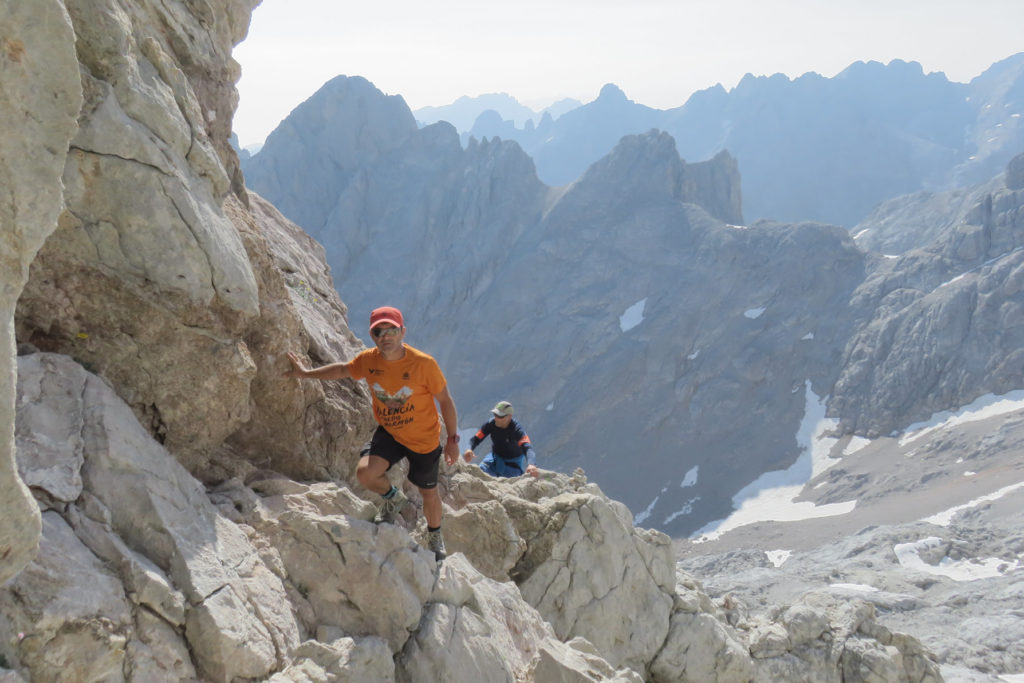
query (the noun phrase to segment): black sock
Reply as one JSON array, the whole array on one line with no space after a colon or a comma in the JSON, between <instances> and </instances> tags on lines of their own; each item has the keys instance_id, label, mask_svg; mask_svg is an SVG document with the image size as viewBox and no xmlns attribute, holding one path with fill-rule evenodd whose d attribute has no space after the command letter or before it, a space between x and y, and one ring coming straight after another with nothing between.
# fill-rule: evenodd
<instances>
[{"instance_id":1,"label":"black sock","mask_svg":"<svg viewBox=\"0 0 1024 683\"><path fill-rule=\"evenodd\" d=\"M427 530L428 528L428 532L433 532L440 531L441 527L442 526L432 527L431 528L428 524Z\"/></svg>"},{"instance_id":2,"label":"black sock","mask_svg":"<svg viewBox=\"0 0 1024 683\"><path fill-rule=\"evenodd\" d=\"M398 490L396 486L392 485L390 489L387 493L383 495L383 498L388 499L392 498L397 492Z\"/></svg>"}]
</instances>

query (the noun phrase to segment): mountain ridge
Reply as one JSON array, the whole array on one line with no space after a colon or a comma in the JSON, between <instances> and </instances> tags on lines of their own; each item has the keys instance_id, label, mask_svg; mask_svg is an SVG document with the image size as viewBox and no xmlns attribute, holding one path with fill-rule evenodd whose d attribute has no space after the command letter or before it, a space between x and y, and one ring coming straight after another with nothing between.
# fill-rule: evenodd
<instances>
[{"instance_id":1,"label":"mountain ridge","mask_svg":"<svg viewBox=\"0 0 1024 683\"><path fill-rule=\"evenodd\" d=\"M731 91L719 84L692 94L682 106L659 111L634 103L616 117L601 96L552 122L525 131L494 116L479 121L463 139L498 136L516 140L537 162L539 176L550 186L569 183L613 147L621 136L658 128L674 136L683 158L706 159L725 148L738 159L745 178L745 214L752 219L813 220L851 226L863 219L877 202L919 190L934 191L981 182L998 173L1012 156L1024 149L1024 129L1012 113L1024 113L1024 102L1018 94L1024 66L1024 53L1002 60L966 84L949 81L942 72L926 72L914 61L855 62L831 79L812 72L792 79L782 74L763 76L745 75ZM845 158L850 167L828 165L828 158ZM1001 128L997 142L988 139ZM768 140L778 140L774 147L764 145Z\"/></svg>"}]
</instances>

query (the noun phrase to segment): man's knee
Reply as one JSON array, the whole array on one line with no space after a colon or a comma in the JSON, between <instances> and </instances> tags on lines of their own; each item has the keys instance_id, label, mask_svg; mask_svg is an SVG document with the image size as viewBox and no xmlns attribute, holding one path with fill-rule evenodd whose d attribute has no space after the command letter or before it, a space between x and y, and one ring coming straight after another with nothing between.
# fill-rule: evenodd
<instances>
[{"instance_id":1,"label":"man's knee","mask_svg":"<svg viewBox=\"0 0 1024 683\"><path fill-rule=\"evenodd\" d=\"M368 482L376 480L386 472L388 468L388 462L380 456L366 455L359 460L356 470L357 479L364 485Z\"/></svg>"}]
</instances>

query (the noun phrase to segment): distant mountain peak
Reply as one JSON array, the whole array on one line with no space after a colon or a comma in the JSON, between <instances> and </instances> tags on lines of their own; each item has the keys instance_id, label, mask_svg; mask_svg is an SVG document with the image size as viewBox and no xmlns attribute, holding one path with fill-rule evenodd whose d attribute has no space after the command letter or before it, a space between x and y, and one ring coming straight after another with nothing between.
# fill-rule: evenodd
<instances>
[{"instance_id":1,"label":"distant mountain peak","mask_svg":"<svg viewBox=\"0 0 1024 683\"><path fill-rule=\"evenodd\" d=\"M602 87L597 100L610 101L620 101L625 102L629 101L625 93L616 85L612 83L608 83Z\"/></svg>"}]
</instances>

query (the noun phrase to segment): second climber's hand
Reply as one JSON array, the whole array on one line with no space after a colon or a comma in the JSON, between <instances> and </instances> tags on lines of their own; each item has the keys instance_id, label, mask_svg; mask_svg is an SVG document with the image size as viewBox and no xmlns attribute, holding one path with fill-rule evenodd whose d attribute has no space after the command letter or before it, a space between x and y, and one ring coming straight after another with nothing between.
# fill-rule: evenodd
<instances>
[{"instance_id":1,"label":"second climber's hand","mask_svg":"<svg viewBox=\"0 0 1024 683\"><path fill-rule=\"evenodd\" d=\"M528 465L525 472L535 478L540 477L540 470L534 465Z\"/></svg>"},{"instance_id":2,"label":"second climber's hand","mask_svg":"<svg viewBox=\"0 0 1024 683\"><path fill-rule=\"evenodd\" d=\"M474 459L474 453L472 449L467 449L463 455L464 461L468 463Z\"/></svg>"}]
</instances>

